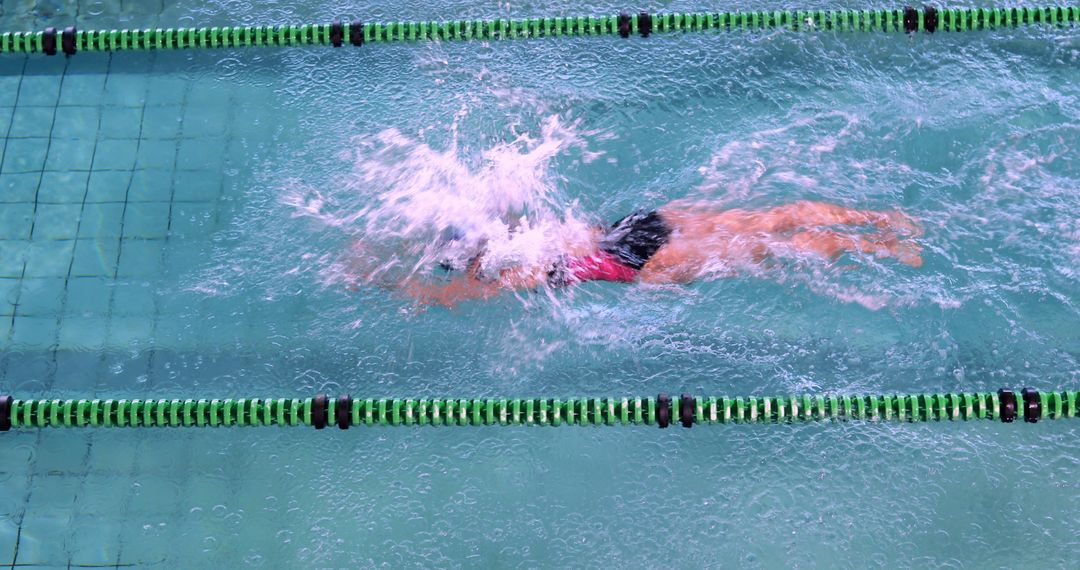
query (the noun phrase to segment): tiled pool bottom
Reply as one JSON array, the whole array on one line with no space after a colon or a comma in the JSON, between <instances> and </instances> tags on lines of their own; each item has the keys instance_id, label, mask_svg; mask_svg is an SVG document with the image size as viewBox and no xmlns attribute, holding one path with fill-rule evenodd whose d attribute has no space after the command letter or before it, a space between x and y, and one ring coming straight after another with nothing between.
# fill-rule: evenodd
<instances>
[{"instance_id":1,"label":"tiled pool bottom","mask_svg":"<svg viewBox=\"0 0 1080 570\"><path fill-rule=\"evenodd\" d=\"M16 431L4 433L4 460L0 466L0 565L55 568L95 566L171 567L197 565L229 565L254 553L296 555L275 533L264 529L287 527L289 504L315 502L316 497L302 497L306 489L287 490L280 477L284 462L275 446L299 446L294 453L305 456L304 446L311 450L305 461L318 462L326 438L303 432L262 434L240 431L191 432L175 431L57 431ZM5 354L6 385L15 391L52 394L181 392L172 371L183 368L177 356L150 350L136 358L84 352L61 351L37 354ZM226 375L252 373L259 368L254 358L215 358L197 355L211 373L206 380L220 383ZM297 466L300 480L306 479L305 470ZM253 512L262 523L250 525ZM268 391L254 382L251 390ZM112 389L101 383L108 376ZM297 558L290 565L302 564Z\"/></svg>"},{"instance_id":2,"label":"tiled pool bottom","mask_svg":"<svg viewBox=\"0 0 1080 570\"><path fill-rule=\"evenodd\" d=\"M646 428L390 428L335 430L276 428L173 430L48 430L11 433L1 477L0 507L11 514L0 519L0 564L24 567L114 566L215 568L240 563L256 567L457 566L570 566L605 558L645 567L674 551L688 567L705 567L729 559L750 567L778 567L795 557L808 566L856 566L868 560L881 565L993 565L1008 557L1018 564L1066 563L1068 551L1014 548L1013 543L1069 539L1068 521L1052 514L1075 507L1075 498L1046 490L1069 488L1071 463L1042 464L1045 447L1028 445L1034 438L1073 454L1072 430L1060 426L944 423L921 425L816 424L660 431ZM858 487L878 490L872 500L851 491Z\"/></svg>"},{"instance_id":3,"label":"tiled pool bottom","mask_svg":"<svg viewBox=\"0 0 1080 570\"><path fill-rule=\"evenodd\" d=\"M236 178L244 179L289 120L290 112L275 110L275 97L234 83L214 81L187 67L213 69L216 58L164 53L126 60L103 54L68 59L0 58L0 311L0 380L6 392L61 393L160 390L177 393L175 359L157 355L156 347L190 342L189 348L226 345L257 325L233 323L191 328L220 308L191 306L175 276L206 257L210 237L228 226L237 196ZM175 510L201 504L212 514L222 494L262 493L257 469L243 487L208 478L183 488L168 476L177 473L211 473L215 455L195 452L201 447L182 434L32 433L6 433L0 483L0 566L31 567L155 566L168 559L165 542L184 541L176 528L191 520ZM181 547L186 551L212 551L204 535ZM153 453L165 437L168 454ZM234 459L246 456L243 450L230 453Z\"/></svg>"},{"instance_id":4,"label":"tiled pool bottom","mask_svg":"<svg viewBox=\"0 0 1080 570\"><path fill-rule=\"evenodd\" d=\"M290 527L298 508L320 502L320 486L301 484L310 481L312 470L325 465L326 433L304 430L255 432L251 430L14 430L3 434L4 461L0 462L0 567L39 568L96 567L221 567L242 560L251 564L261 558L267 567L303 565L302 553L278 530ZM251 393L283 393L280 388L269 388L263 356L231 357L149 350L136 355L61 350L44 352L4 352L0 367L6 374L3 386L15 392L53 395L191 393L191 378L182 378L184 368L197 363L206 390L234 390L238 377ZM306 365L281 363L287 374L299 376ZM298 385L295 389L313 391L313 385Z\"/></svg>"},{"instance_id":5,"label":"tiled pool bottom","mask_svg":"<svg viewBox=\"0 0 1080 570\"><path fill-rule=\"evenodd\" d=\"M22 567L138 566L175 565L210 557L189 555L193 552L226 551L222 561L239 559L227 541L215 545L210 535L191 537L203 523L197 513L204 510L226 524L232 520L240 532L228 540L239 540L243 550L257 551L277 540L255 529L243 530L239 515L226 505L263 503L278 491L268 486L267 476L250 446L223 444L220 434L210 440L181 442L179 434L108 434L44 433L17 435L18 442L8 446L5 461L28 467L0 472L4 488L3 511L12 515L0 519L0 553L4 564ZM252 466L251 476L226 478L220 456L201 452L209 444L228 452L228 467ZM169 449L167 454L154 453L163 446Z\"/></svg>"},{"instance_id":6,"label":"tiled pool bottom","mask_svg":"<svg viewBox=\"0 0 1080 570\"><path fill-rule=\"evenodd\" d=\"M202 81L195 87L199 75L178 73L178 55L152 53L127 70L119 60L107 55L61 60L0 59L0 132L4 133L0 154L0 341L8 346L90 349L126 345L149 336L147 328L174 322L158 285L172 267L190 267L193 260L205 255L209 236L227 225L229 204L235 203L234 179L243 179L273 140L275 131L288 123L288 113L274 112L274 122L266 120L274 99L234 84Z\"/></svg>"},{"instance_id":7,"label":"tiled pool bottom","mask_svg":"<svg viewBox=\"0 0 1080 570\"><path fill-rule=\"evenodd\" d=\"M1052 389L1073 382L1076 283L1053 270L1073 260L1061 254L1060 218L1076 219L1069 124L1076 100L1065 33L1027 30L965 35L689 35L657 41L455 43L353 50L278 50L105 54L0 60L0 105L12 146L0 160L5 204L18 205L5 223L0 385L21 397L269 397L343 392L404 396L629 395L664 391L718 394L995 389L1003 384ZM607 564L650 567L665 559L691 567L878 566L1068 566L1077 541L1077 424L852 424L729 426L719 429L385 429L25 430L0 436L0 567L367 567L376 565L570 567ZM568 179L559 196L610 220L640 200L649 206L691 194L713 153L734 140L763 144L715 168L739 181L758 163L820 183L812 193L788 184L764 184L747 197L757 205L808 198L883 208L903 206L928 219L927 265L917 273L891 267L864 275L891 291L942 287L953 309L917 295L913 305L874 311L825 299L802 288L751 279L705 284L677 292L598 285L565 302L566 312L524 307L514 299L415 316L374 295L320 289L309 272L295 297L265 298L280 287L253 287L228 296L200 289L228 259L271 268L255 276L276 284L304 253L335 251L344 239L311 226L301 231L275 196L291 175L306 185L330 184L349 169L349 137L394 128L410 135L452 121L465 108L471 113L461 134L480 151L509 136L504 117L562 113L616 139L588 143L633 166L589 171L560 161L550 172ZM327 20L340 14L290 13L230 0L263 13L198 15L199 6L173 6L161 25ZM445 3L386 9L372 18L495 15L490 7ZM157 25L155 19L111 20L108 14L81 27ZM1020 180L980 179L993 168L1007 177L1030 157L1034 164ZM581 11L582 6L530 6L546 14ZM615 12L626 7L592 5L588 11ZM626 73L652 69L647 82Z\"/></svg>"}]
</instances>

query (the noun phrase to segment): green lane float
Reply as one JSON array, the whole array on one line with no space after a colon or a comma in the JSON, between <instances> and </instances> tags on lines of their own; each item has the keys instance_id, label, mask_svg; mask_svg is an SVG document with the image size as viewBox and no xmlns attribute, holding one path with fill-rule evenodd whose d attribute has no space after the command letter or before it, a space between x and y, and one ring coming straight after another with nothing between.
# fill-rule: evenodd
<instances>
[{"instance_id":1,"label":"green lane float","mask_svg":"<svg viewBox=\"0 0 1080 570\"><path fill-rule=\"evenodd\" d=\"M794 10L637 14L482 20L367 22L360 21L297 25L99 30L80 30L73 26L58 30L52 26L40 31L7 32L0 34L0 53L74 54L81 51L102 51L294 46L360 46L371 43L398 42L570 37L611 35L648 37L654 33L770 30L860 32L955 32L989 30L1030 25L1071 26L1080 20L1080 6L939 9L928 5L921 12L909 6L901 9L863 10Z\"/></svg>"},{"instance_id":2,"label":"green lane float","mask_svg":"<svg viewBox=\"0 0 1080 570\"><path fill-rule=\"evenodd\" d=\"M306 426L320 429L335 425L341 429L357 426L587 426L654 425L664 429L671 425L781 423L830 420L894 421L909 422L952 420L998 420L1009 424L1019 418L1031 424L1044 419L1074 418L1080 415L1080 391L1040 392L1027 387L1018 393L1004 388L996 392L889 395L812 395L765 397L695 397L685 393L675 400L663 393L656 397L534 398L356 398L346 394L333 399L322 393L308 398L173 399L16 399L10 396L0 396L0 431L57 427L217 427L244 426Z\"/></svg>"}]
</instances>

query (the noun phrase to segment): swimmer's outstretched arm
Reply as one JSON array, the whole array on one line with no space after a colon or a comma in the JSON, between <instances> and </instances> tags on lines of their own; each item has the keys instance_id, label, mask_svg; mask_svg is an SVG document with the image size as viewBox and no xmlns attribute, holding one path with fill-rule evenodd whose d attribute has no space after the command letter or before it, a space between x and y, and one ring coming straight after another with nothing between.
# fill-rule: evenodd
<instances>
[{"instance_id":1,"label":"swimmer's outstretched arm","mask_svg":"<svg viewBox=\"0 0 1080 570\"><path fill-rule=\"evenodd\" d=\"M504 271L499 280L493 282L483 281L471 275L459 275L441 283L437 283L411 277L400 284L399 289L409 296L424 304L437 304L445 307L452 308L462 301L488 299L496 296L505 291L523 289L533 289L544 283L542 278L517 271Z\"/></svg>"},{"instance_id":2,"label":"swimmer's outstretched arm","mask_svg":"<svg viewBox=\"0 0 1080 570\"><path fill-rule=\"evenodd\" d=\"M499 294L502 287L498 282L490 283L484 282L467 275L452 277L448 282L436 283L414 278L409 278L400 284L400 290L423 304L436 304L447 307L453 307L462 301L491 298Z\"/></svg>"}]
</instances>

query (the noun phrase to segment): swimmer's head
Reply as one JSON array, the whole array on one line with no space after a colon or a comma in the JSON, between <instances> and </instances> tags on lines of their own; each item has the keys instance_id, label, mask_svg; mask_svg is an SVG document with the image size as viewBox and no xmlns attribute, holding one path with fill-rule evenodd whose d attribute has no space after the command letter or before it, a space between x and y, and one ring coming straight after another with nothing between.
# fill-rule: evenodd
<instances>
[{"instance_id":1,"label":"swimmer's head","mask_svg":"<svg viewBox=\"0 0 1080 570\"><path fill-rule=\"evenodd\" d=\"M440 256L438 266L445 271L467 271L482 256L485 249L486 239L470 239L465 231L455 226L451 226L444 229L438 241L438 248Z\"/></svg>"}]
</instances>

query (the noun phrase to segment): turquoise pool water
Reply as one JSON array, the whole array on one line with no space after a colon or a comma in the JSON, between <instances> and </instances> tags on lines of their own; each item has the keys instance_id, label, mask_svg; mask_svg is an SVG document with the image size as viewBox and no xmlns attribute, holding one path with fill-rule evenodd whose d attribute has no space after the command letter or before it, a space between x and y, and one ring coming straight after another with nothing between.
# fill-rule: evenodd
<instances>
[{"instance_id":1,"label":"turquoise pool water","mask_svg":"<svg viewBox=\"0 0 1080 570\"><path fill-rule=\"evenodd\" d=\"M959 35L793 34L690 34L629 41L612 38L166 53L79 54L71 58L0 56L0 388L19 397L145 397L306 396L317 391L384 396L742 394L971 391L1024 386L1074 390L1080 369L1080 162L1080 37L1075 29L1033 28ZM45 567L134 565L152 567L599 566L610 561L632 566L1071 566L1079 518L1077 427L1067 422L1015 425L946 423L924 425L855 423L682 429L488 428L305 430L18 431L0 436L0 565ZM365 221L357 213L394 190L420 188L415 172L431 173L433 196L461 197L474 188L522 193L540 207L601 221L686 196L732 207L764 207L804 198L869 208L903 207L925 223L923 268L849 258L850 271L820 264L796 265L779 274L712 279L685 288L602 285L424 311L379 290L350 291L334 280L334 263ZM360 11L341 2L4 2L2 30L69 25L91 28L321 21L357 15L368 20L599 14L628 8L604 2L507 5L445 0L436 4L375 2ZM814 2L801 5L738 4L725 9L892 7ZM715 8L696 2L662 2L644 7L682 12ZM314 195L324 199L316 217L302 214Z\"/></svg>"}]
</instances>

